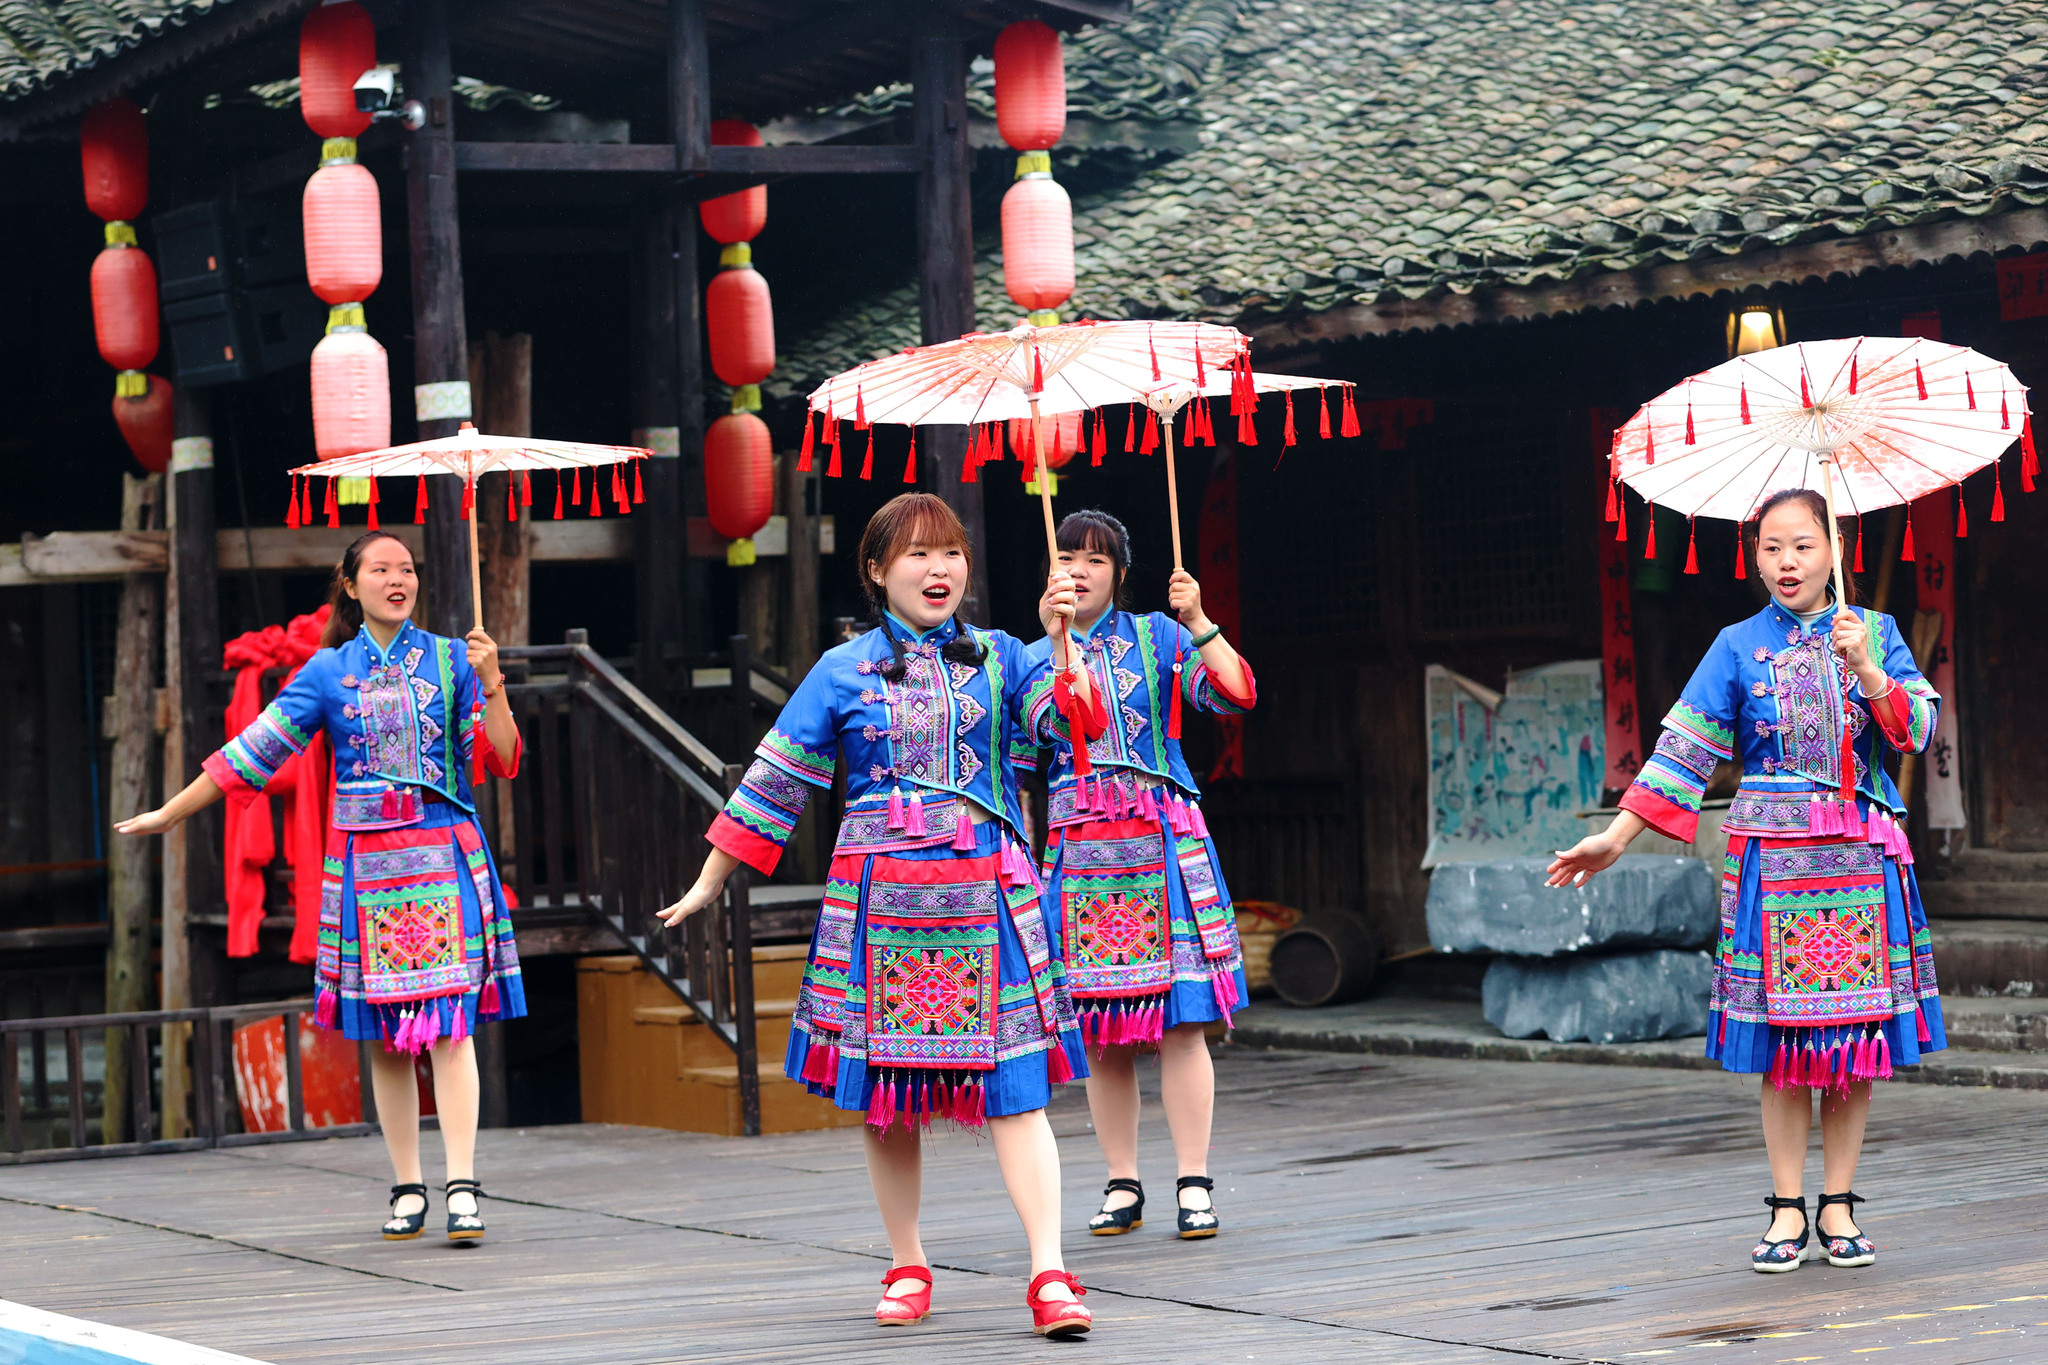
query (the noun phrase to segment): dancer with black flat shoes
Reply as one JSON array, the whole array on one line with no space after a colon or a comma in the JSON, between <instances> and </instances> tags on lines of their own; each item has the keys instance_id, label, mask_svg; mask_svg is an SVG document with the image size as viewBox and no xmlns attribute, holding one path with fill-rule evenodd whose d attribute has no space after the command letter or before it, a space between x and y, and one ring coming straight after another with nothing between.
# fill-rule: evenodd
<instances>
[{"instance_id":1,"label":"dancer with black flat shoes","mask_svg":"<svg viewBox=\"0 0 2048 1365\"><path fill-rule=\"evenodd\" d=\"M1202 611L1200 585L1182 569L1167 584L1173 615L1131 613L1120 606L1132 557L1126 528L1105 512L1087 510L1067 516L1057 531L1058 566L1074 582L1079 610L1073 628L1094 687L1108 701L1106 730L1087 744L1088 772L1079 773L1072 743L1055 745L1048 787L1048 836L1043 862L1046 918L1059 923L1067 952L1067 977L1091 1052L1089 1107L1110 1175L1103 1206L1087 1223L1093 1236L1121 1235L1143 1226L1144 1192L1136 1174L1139 1100L1134 1054L1155 1047L1160 1055L1161 1091L1180 1172L1176 1188L1177 1236L1190 1240L1215 1237L1221 1229L1206 1171L1215 1091L1205 1025L1228 1018L1249 995L1232 907L1179 737L1184 708L1237 716L1257 701L1252 670ZM1051 649L1050 638L1034 647L1040 658Z\"/></svg>"},{"instance_id":2,"label":"dancer with black flat shoes","mask_svg":"<svg viewBox=\"0 0 2048 1365\"><path fill-rule=\"evenodd\" d=\"M481 1094L473 1040L478 1022L524 1016L525 1004L512 924L493 858L475 814L473 783L485 770L510 779L517 771L522 743L504 691L497 646L480 627L459 640L429 634L410 623L421 585L405 543L374 530L352 543L334 573L323 645L250 726L205 760L203 773L162 807L116 824L121 834L160 834L216 800L251 802L291 757L333 766L334 785L316 967L316 1023L370 1043L371 1077L381 1127L397 1178L382 1236L405 1241L423 1234L429 1200L420 1167L416 1056L430 1056L446 1165L447 1237L457 1243L478 1240L485 1232L472 1165Z\"/></svg>"},{"instance_id":3,"label":"dancer with black flat shoes","mask_svg":"<svg viewBox=\"0 0 2048 1365\"><path fill-rule=\"evenodd\" d=\"M1706 1053L1729 1071L1762 1075L1762 1118L1772 1180L1771 1224L1750 1257L1755 1271L1780 1274L1824 1255L1833 1266L1869 1266L1877 1253L1854 1219L1853 1183L1874 1081L1946 1045L1926 916L1917 890L1901 794L1882 764L1887 751L1919 754L1932 742L1940 699L1922 675L1892 618L1833 600L1834 545L1822 496L1796 488L1765 499L1750 544L1772 601L1754 617L1724 629L1667 717L1655 751L1625 795L1613 826L1559 853L1549 869L1551 886L1577 885L1611 865L1646 826L1686 844L1693 841L1704 789L1718 762L1737 758L1744 772L1723 826L1729 837ZM1821 1114L1825 1188L1809 1219L1802 1186L1816 1091Z\"/></svg>"}]
</instances>

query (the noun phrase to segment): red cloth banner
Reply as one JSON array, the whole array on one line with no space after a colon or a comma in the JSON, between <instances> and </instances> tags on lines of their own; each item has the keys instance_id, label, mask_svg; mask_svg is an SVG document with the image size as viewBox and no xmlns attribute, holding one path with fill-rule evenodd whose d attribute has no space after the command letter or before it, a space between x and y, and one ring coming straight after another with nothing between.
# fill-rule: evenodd
<instances>
[{"instance_id":1,"label":"red cloth banner","mask_svg":"<svg viewBox=\"0 0 2048 1365\"><path fill-rule=\"evenodd\" d=\"M1934 739L1923 760L1926 779L1924 795L1927 824L1931 829L1961 829L1965 824L1960 784L1954 652L1956 604L1955 552L1955 492L1942 492L1913 504L1909 510L1916 549L1914 566L1918 576L1916 611L1941 613L1941 628L1931 657L1915 659L1926 678L1943 698Z\"/></svg>"},{"instance_id":2,"label":"red cloth banner","mask_svg":"<svg viewBox=\"0 0 2048 1365\"><path fill-rule=\"evenodd\" d=\"M1611 790L1625 789L1632 783L1642 764L1641 726L1638 712L1630 587L1629 542L1604 533L1599 536L1604 710L1605 714L1605 774L1602 787ZM1594 408L1591 415L1591 440L1595 454L1605 463L1611 455L1614 432L1622 417L1619 408Z\"/></svg>"},{"instance_id":3,"label":"red cloth banner","mask_svg":"<svg viewBox=\"0 0 2048 1365\"><path fill-rule=\"evenodd\" d=\"M1238 641L1241 616L1237 528L1236 470L1233 458L1227 452L1219 454L1206 484L1197 524L1197 549L1193 571L1201 585L1203 610L1234 644ZM1208 776L1209 781L1243 776L1242 717L1217 717L1220 735L1217 761Z\"/></svg>"},{"instance_id":4,"label":"red cloth banner","mask_svg":"<svg viewBox=\"0 0 2048 1365\"><path fill-rule=\"evenodd\" d=\"M1996 264L1996 283L2001 320L2011 321L2048 315L2048 252L1998 260Z\"/></svg>"}]
</instances>

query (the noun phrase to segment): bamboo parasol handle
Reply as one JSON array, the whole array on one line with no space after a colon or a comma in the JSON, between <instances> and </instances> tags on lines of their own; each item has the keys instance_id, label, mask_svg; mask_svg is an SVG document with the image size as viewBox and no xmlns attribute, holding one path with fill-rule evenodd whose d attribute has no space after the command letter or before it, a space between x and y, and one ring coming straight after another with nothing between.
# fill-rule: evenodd
<instances>
[{"instance_id":1,"label":"bamboo parasol handle","mask_svg":"<svg viewBox=\"0 0 2048 1365\"><path fill-rule=\"evenodd\" d=\"M1032 447L1047 542L1049 571L1056 570L1058 565L1057 530L1052 504L1051 481L1044 458L1038 397L1031 393L1027 398L1030 414ZM1071 663L1067 642L1069 634L1065 620L1056 618L1056 636L1059 642L1060 668L1067 669Z\"/></svg>"},{"instance_id":2,"label":"bamboo parasol handle","mask_svg":"<svg viewBox=\"0 0 2048 1365\"><path fill-rule=\"evenodd\" d=\"M478 492L477 476L472 468L468 476L468 533L470 557L473 614L472 626L480 629L483 623L477 517Z\"/></svg>"},{"instance_id":3,"label":"bamboo parasol handle","mask_svg":"<svg viewBox=\"0 0 2048 1365\"><path fill-rule=\"evenodd\" d=\"M1820 461L1823 473L1823 491L1833 562L1832 570L1838 611L1852 611L1846 597L1843 547L1837 514L1832 473L1834 458L1832 452L1823 452ZM1869 643L1870 624L1865 618L1866 650Z\"/></svg>"},{"instance_id":4,"label":"bamboo parasol handle","mask_svg":"<svg viewBox=\"0 0 2048 1365\"><path fill-rule=\"evenodd\" d=\"M1169 498L1169 511L1174 571L1180 572L1183 568L1182 538L1178 503L1175 456L1172 427L1173 414L1169 412L1161 418L1163 431L1165 466Z\"/></svg>"}]
</instances>

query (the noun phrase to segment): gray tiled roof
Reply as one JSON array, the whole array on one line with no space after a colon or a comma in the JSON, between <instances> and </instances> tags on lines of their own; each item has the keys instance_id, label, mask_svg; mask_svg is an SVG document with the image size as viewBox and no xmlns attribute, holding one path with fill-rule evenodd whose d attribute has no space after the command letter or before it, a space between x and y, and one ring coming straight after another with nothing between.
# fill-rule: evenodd
<instances>
[{"instance_id":1,"label":"gray tiled roof","mask_svg":"<svg viewBox=\"0 0 2048 1365\"><path fill-rule=\"evenodd\" d=\"M1137 24L1068 42L1070 86L1083 94L1104 88L1103 61L1158 69L1182 15L1229 19L1214 59L1169 115L1200 120L1200 148L1150 169L1106 196L1076 203L1077 287L1068 315L1173 315L1244 324L1355 303L1555 280L2048 203L2048 21L1991 0L1552 0L1136 0ZM799 389L841 366L916 342L915 296L903 289L859 305L795 344L778 380ZM977 310L985 328L1015 319L992 258L978 271Z\"/></svg>"},{"instance_id":2,"label":"gray tiled roof","mask_svg":"<svg viewBox=\"0 0 2048 1365\"><path fill-rule=\"evenodd\" d=\"M0 101L18 99L43 87L52 79L91 67L100 61L229 2L225 0L0 0Z\"/></svg>"}]
</instances>

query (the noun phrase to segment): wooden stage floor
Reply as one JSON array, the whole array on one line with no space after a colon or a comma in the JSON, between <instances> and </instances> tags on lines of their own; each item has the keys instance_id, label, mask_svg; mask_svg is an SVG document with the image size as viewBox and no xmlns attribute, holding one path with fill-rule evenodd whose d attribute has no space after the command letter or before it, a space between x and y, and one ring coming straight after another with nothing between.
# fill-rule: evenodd
<instances>
[{"instance_id":1,"label":"wooden stage floor","mask_svg":"<svg viewBox=\"0 0 2048 1365\"><path fill-rule=\"evenodd\" d=\"M480 1248L377 1240L388 1173L376 1138L0 1170L0 1297L279 1362L557 1362L1018 1360L1043 1351L1116 1362L1337 1361L1463 1365L1538 1360L1853 1362L2048 1361L2048 1095L1919 1085L1880 1089L1858 1186L1881 1259L1874 1268L1756 1276L1745 1267L1767 1191L1752 1082L1716 1074L1582 1066L1231 1051L1221 1058L1213 1169L1226 1230L1220 1240L1183 1244L1170 1237L1173 1169L1149 1074L1144 1164L1156 1211L1143 1231L1118 1239L1069 1235L1070 1266L1090 1285L1098 1330L1082 1344L1043 1344L1028 1335L1022 1242L987 1144L954 1132L934 1138L927 1166L927 1248L938 1269L935 1317L917 1328L879 1331L868 1316L887 1259L852 1131L735 1141L598 1125L486 1133L481 1147L491 1235ZM1053 1111L1065 1158L1066 1226L1080 1227L1102 1179L1078 1086Z\"/></svg>"}]
</instances>

